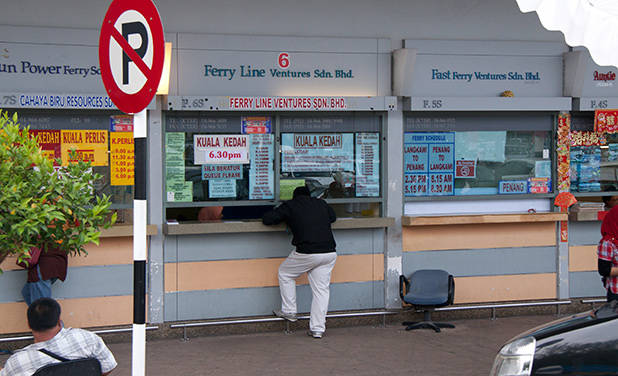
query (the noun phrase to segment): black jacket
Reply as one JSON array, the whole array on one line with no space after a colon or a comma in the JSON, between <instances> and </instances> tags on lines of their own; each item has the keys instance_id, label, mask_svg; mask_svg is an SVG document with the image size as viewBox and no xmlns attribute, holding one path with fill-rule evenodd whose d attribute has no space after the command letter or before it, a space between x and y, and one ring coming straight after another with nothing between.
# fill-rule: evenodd
<instances>
[{"instance_id":1,"label":"black jacket","mask_svg":"<svg viewBox=\"0 0 618 376\"><path fill-rule=\"evenodd\" d=\"M270 211L264 214L262 221L266 225L273 225L282 222L286 222L293 235L292 243L296 248L297 252L302 253L326 253L335 251L336 245L331 228L331 223L335 222L336 218L334 210L323 200L302 195L291 200L287 201Z\"/></svg>"}]
</instances>

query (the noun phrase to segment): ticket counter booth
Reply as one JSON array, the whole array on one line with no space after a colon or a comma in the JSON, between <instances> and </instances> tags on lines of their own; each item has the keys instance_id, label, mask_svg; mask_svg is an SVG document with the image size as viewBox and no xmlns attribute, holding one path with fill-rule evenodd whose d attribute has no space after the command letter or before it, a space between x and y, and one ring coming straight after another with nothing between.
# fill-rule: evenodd
<instances>
[{"instance_id":1,"label":"ticket counter booth","mask_svg":"<svg viewBox=\"0 0 618 376\"><path fill-rule=\"evenodd\" d=\"M88 256L70 257L66 281L54 283L51 295L61 303L65 325L77 327L94 327L127 325L132 323L133 280L132 215L133 189L133 157L132 118L119 112L106 94L101 81L97 57L98 35L97 31L73 33L66 30L1 26L0 30L5 39L1 44L4 53L0 78L1 108L10 114L17 113L20 125L29 127L31 133L39 138L43 152L51 159L61 158L63 164L68 162L68 151L73 148L92 163L94 171L103 177L93 187L96 193L104 193L111 197L113 211L117 212L118 218L114 227L102 231L99 245L91 244L86 247ZM26 280L26 271L15 265L15 257L8 257L2 264L0 303L0 334L29 332L26 322L26 306L20 292ZM150 226L148 230L149 236L157 232L156 227Z\"/></svg>"},{"instance_id":2,"label":"ticket counter booth","mask_svg":"<svg viewBox=\"0 0 618 376\"><path fill-rule=\"evenodd\" d=\"M404 96L403 181L404 208L403 227L403 274L409 274L418 269L445 269L456 277L455 304L547 300L567 297L560 290L561 271L557 262L561 253L557 238L557 222L566 219L566 214L554 213L553 202L556 186L554 136L559 112L571 109L570 98L562 98L562 46L547 43L465 42L405 40L405 50L396 51L394 72L397 94Z\"/></svg>"},{"instance_id":3,"label":"ticket counter booth","mask_svg":"<svg viewBox=\"0 0 618 376\"><path fill-rule=\"evenodd\" d=\"M569 219L569 286L570 296L583 298L604 297L606 293L597 270L597 246L601 236L600 229L601 221L608 207L603 203L603 196L608 198L618 195L618 159L616 155L618 148L618 137L616 130L618 99L618 86L615 67L603 67L595 64L586 49L576 49L565 54L565 94L573 97L573 111L565 120L564 126L570 137L563 147L568 151L570 176L568 180L570 192L577 198L578 203L570 208Z\"/></svg>"},{"instance_id":4,"label":"ticket counter booth","mask_svg":"<svg viewBox=\"0 0 618 376\"><path fill-rule=\"evenodd\" d=\"M285 225L266 226L261 223L261 216L283 200L291 199L294 188L307 184L313 196L322 197L335 209L338 219L333 225L338 257L331 281L330 311L384 308L384 270L385 234L393 220L385 217L385 116L396 107L396 99L388 96L390 45L385 40L338 38L282 38L227 36L197 36L179 34L175 54L170 94L161 114L159 139L160 151L151 148L150 156L160 160L161 212L164 240L160 249L151 250L163 265L161 296L164 322L269 315L280 305L277 272L279 265L292 249L291 236ZM310 311L311 294L306 279L300 278L298 292L298 312Z\"/></svg>"}]
</instances>

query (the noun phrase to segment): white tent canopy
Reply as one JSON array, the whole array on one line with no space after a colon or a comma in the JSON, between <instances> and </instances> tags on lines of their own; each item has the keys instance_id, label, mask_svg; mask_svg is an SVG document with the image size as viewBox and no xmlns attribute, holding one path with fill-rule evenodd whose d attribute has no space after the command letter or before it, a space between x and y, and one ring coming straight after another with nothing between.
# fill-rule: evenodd
<instances>
[{"instance_id":1,"label":"white tent canopy","mask_svg":"<svg viewBox=\"0 0 618 376\"><path fill-rule=\"evenodd\" d=\"M618 67L618 0L516 0L521 11L526 12L536 11L543 26L550 31L560 31L564 34L566 43L571 46L583 46L587 48L596 64L603 66L612 65Z\"/></svg>"}]
</instances>

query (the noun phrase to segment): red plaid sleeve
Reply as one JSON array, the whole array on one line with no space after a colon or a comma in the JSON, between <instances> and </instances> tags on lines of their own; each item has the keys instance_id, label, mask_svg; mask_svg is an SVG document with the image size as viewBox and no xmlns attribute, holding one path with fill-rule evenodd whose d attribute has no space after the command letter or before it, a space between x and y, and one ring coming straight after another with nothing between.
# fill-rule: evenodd
<instances>
[{"instance_id":1,"label":"red plaid sleeve","mask_svg":"<svg viewBox=\"0 0 618 376\"><path fill-rule=\"evenodd\" d=\"M606 240L604 240L599 244L598 249L598 258L604 260L608 261L612 261L613 259L613 252L616 247L613 243L613 242Z\"/></svg>"}]
</instances>

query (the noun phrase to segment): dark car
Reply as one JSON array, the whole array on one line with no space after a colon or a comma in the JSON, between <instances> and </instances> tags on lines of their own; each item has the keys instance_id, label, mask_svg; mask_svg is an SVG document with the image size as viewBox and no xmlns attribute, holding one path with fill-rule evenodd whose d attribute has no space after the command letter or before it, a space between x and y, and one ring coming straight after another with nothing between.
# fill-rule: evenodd
<instances>
[{"instance_id":1,"label":"dark car","mask_svg":"<svg viewBox=\"0 0 618 376\"><path fill-rule=\"evenodd\" d=\"M618 308L616 302L612 301L595 310L574 315L548 323L518 335L503 346L496 357L490 375L494 376L537 375L618 375Z\"/></svg>"}]
</instances>

